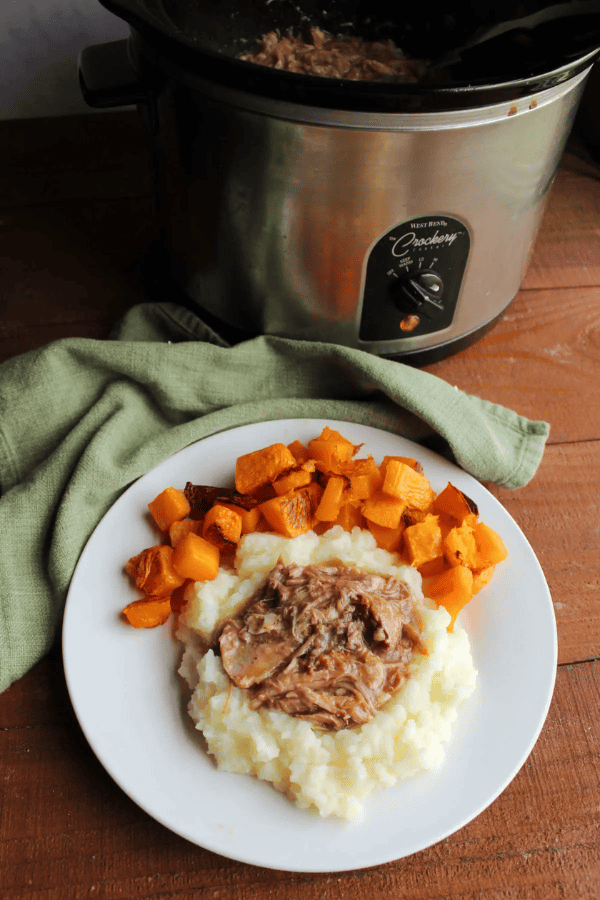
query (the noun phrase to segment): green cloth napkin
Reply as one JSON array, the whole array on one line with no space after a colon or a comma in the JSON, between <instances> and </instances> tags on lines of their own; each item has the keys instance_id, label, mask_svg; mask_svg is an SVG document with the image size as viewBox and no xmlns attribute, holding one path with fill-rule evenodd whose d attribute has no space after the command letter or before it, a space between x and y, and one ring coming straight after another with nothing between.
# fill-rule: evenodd
<instances>
[{"instance_id":1,"label":"green cloth napkin","mask_svg":"<svg viewBox=\"0 0 600 900\"><path fill-rule=\"evenodd\" d=\"M64 339L4 362L0 367L0 585L0 691L22 675L52 647L72 574L83 547L101 518L129 484L178 450L210 434L253 422L285 418L326 418L367 424L432 445L431 438L475 478L512 488L526 484L537 470L549 429L546 423L529 421L510 410L464 393L427 372L346 347L263 336L229 347L191 312L170 304L156 306L144 304L125 316L110 340Z\"/></svg>"}]
</instances>

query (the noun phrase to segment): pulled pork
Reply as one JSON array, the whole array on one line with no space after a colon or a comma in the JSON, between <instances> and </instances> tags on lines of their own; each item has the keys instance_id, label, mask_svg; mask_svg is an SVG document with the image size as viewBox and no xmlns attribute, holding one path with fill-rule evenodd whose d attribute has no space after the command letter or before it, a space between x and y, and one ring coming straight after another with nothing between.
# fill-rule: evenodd
<instances>
[{"instance_id":1,"label":"pulled pork","mask_svg":"<svg viewBox=\"0 0 600 900\"><path fill-rule=\"evenodd\" d=\"M351 80L365 80L388 79L404 82L419 82L425 73L425 63L419 60L409 59L390 41L365 41L357 37L331 36L317 28L311 28L311 44L299 37L291 35L281 36L271 31L262 38L260 48L256 53L240 55L241 59L277 69L329 78L341 78Z\"/></svg>"},{"instance_id":2,"label":"pulled pork","mask_svg":"<svg viewBox=\"0 0 600 900\"><path fill-rule=\"evenodd\" d=\"M420 640L420 624L408 587L395 577L367 573L333 562L326 565L284 565L280 560L240 615L224 624L218 641L224 669L233 683L250 693L252 707L276 709L309 721L316 727L332 731L365 724L406 681L409 662L415 649L427 653Z\"/></svg>"}]
</instances>

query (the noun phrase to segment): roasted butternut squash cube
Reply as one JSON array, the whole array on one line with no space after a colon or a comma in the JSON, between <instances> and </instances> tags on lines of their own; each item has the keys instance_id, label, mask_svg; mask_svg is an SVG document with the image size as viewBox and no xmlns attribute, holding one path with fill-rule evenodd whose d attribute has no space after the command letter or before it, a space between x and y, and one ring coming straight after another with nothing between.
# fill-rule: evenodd
<instances>
[{"instance_id":1,"label":"roasted butternut squash cube","mask_svg":"<svg viewBox=\"0 0 600 900\"><path fill-rule=\"evenodd\" d=\"M214 579L218 573L220 558L219 548L214 544L208 541L203 537L190 532L179 541L173 552L173 565L183 580L188 579L195 581L206 581Z\"/></svg>"},{"instance_id":2,"label":"roasted butternut squash cube","mask_svg":"<svg viewBox=\"0 0 600 900\"><path fill-rule=\"evenodd\" d=\"M225 504L230 509L238 513L241 519L242 527L242 534L252 533L257 530L261 518L261 514L258 505L249 509L245 509L234 504Z\"/></svg>"},{"instance_id":3,"label":"roasted butternut squash cube","mask_svg":"<svg viewBox=\"0 0 600 900\"><path fill-rule=\"evenodd\" d=\"M434 577L439 575L446 571L450 568L448 564L443 556L440 556L432 560L427 561L417 568L423 579Z\"/></svg>"},{"instance_id":4,"label":"roasted butternut squash cube","mask_svg":"<svg viewBox=\"0 0 600 900\"><path fill-rule=\"evenodd\" d=\"M276 479L273 483L273 487L277 495L281 495L296 489L307 486L313 479L313 474L315 470L315 464L312 460L293 469Z\"/></svg>"},{"instance_id":5,"label":"roasted butternut squash cube","mask_svg":"<svg viewBox=\"0 0 600 900\"><path fill-rule=\"evenodd\" d=\"M157 627L165 623L171 614L171 604L169 595L161 597L136 600L129 604L123 609L122 614L129 624L136 628L152 628Z\"/></svg>"},{"instance_id":6,"label":"roasted butternut squash cube","mask_svg":"<svg viewBox=\"0 0 600 900\"><path fill-rule=\"evenodd\" d=\"M449 565L453 566L464 565L472 570L478 567L478 552L474 530L468 523L463 525L452 528L443 539L444 555Z\"/></svg>"},{"instance_id":7,"label":"roasted butternut squash cube","mask_svg":"<svg viewBox=\"0 0 600 900\"><path fill-rule=\"evenodd\" d=\"M174 547L184 535L190 532L200 534L202 530L202 520L196 520L187 518L180 521L174 522L169 529L169 538L171 546Z\"/></svg>"},{"instance_id":8,"label":"roasted butternut squash cube","mask_svg":"<svg viewBox=\"0 0 600 900\"><path fill-rule=\"evenodd\" d=\"M474 533L477 546L477 568L484 568L490 565L495 565L503 561L507 557L508 553L504 544L501 538L496 532L483 522L477 522L474 527Z\"/></svg>"},{"instance_id":9,"label":"roasted butternut squash cube","mask_svg":"<svg viewBox=\"0 0 600 900\"><path fill-rule=\"evenodd\" d=\"M298 465L299 465L305 462L309 459L310 455L308 448L299 440L296 440L289 444L288 448L293 455Z\"/></svg>"},{"instance_id":10,"label":"roasted butternut squash cube","mask_svg":"<svg viewBox=\"0 0 600 900\"><path fill-rule=\"evenodd\" d=\"M347 531L350 532L356 527L363 528L365 524L364 518L358 504L351 502L346 502L341 507L338 516L333 524L340 525Z\"/></svg>"},{"instance_id":11,"label":"roasted butternut squash cube","mask_svg":"<svg viewBox=\"0 0 600 900\"><path fill-rule=\"evenodd\" d=\"M324 492L324 487L316 481L312 481L307 487L302 489L308 496L310 500L312 514L314 514L319 505Z\"/></svg>"},{"instance_id":12,"label":"roasted butternut squash cube","mask_svg":"<svg viewBox=\"0 0 600 900\"><path fill-rule=\"evenodd\" d=\"M318 440L328 441L336 443L340 449L340 453L344 458L349 459L354 455L361 445L353 445L351 441L344 437L337 431L326 426L325 426L320 435Z\"/></svg>"},{"instance_id":13,"label":"roasted butternut squash cube","mask_svg":"<svg viewBox=\"0 0 600 900\"><path fill-rule=\"evenodd\" d=\"M409 465L396 459L390 459L385 468L385 473L382 488L383 493L403 501L405 506L421 510L428 510L431 506L434 495L428 480Z\"/></svg>"},{"instance_id":14,"label":"roasted butternut squash cube","mask_svg":"<svg viewBox=\"0 0 600 900\"><path fill-rule=\"evenodd\" d=\"M459 613L472 597L473 574L470 569L463 566L456 566L436 577L427 585L426 594L431 599L439 606L443 606L450 614L451 620L447 630L452 631L457 617Z\"/></svg>"},{"instance_id":15,"label":"roasted butternut squash cube","mask_svg":"<svg viewBox=\"0 0 600 900\"><path fill-rule=\"evenodd\" d=\"M260 505L261 512L273 530L287 537L293 537L306 532L311 528L314 520L311 502L311 494L307 487L271 499Z\"/></svg>"},{"instance_id":16,"label":"roasted butternut squash cube","mask_svg":"<svg viewBox=\"0 0 600 900\"><path fill-rule=\"evenodd\" d=\"M174 565L174 549L167 545L158 545L147 549L128 560L125 567L126 571L133 579L137 588L150 596L156 597L166 595L183 583L184 579L176 569Z\"/></svg>"},{"instance_id":17,"label":"roasted butternut squash cube","mask_svg":"<svg viewBox=\"0 0 600 900\"><path fill-rule=\"evenodd\" d=\"M159 529L166 532L174 522L184 519L190 512L190 505L183 491L177 489L172 487L169 487L164 490L152 501L147 505Z\"/></svg>"},{"instance_id":18,"label":"roasted butternut squash cube","mask_svg":"<svg viewBox=\"0 0 600 900\"><path fill-rule=\"evenodd\" d=\"M375 491L372 496L362 502L362 512L365 518L372 522L383 527L394 528L398 527L406 505L402 501L385 494L381 491Z\"/></svg>"},{"instance_id":19,"label":"roasted butternut squash cube","mask_svg":"<svg viewBox=\"0 0 600 900\"><path fill-rule=\"evenodd\" d=\"M360 445L354 445L336 431L325 427L318 438L309 441L308 446L311 457L315 460L322 471L329 473L341 474L344 466L352 457Z\"/></svg>"},{"instance_id":20,"label":"roasted butternut squash cube","mask_svg":"<svg viewBox=\"0 0 600 900\"><path fill-rule=\"evenodd\" d=\"M433 511L438 514L442 514L450 517L460 523L474 524L478 516L478 509L476 504L465 494L449 482L446 487L433 501Z\"/></svg>"},{"instance_id":21,"label":"roasted butternut squash cube","mask_svg":"<svg viewBox=\"0 0 600 900\"><path fill-rule=\"evenodd\" d=\"M418 472L422 474L423 472L423 467L418 461L411 457L397 456L386 455L384 456L380 465L380 469L382 473L382 476L385 476L385 468L390 460L394 460L405 463Z\"/></svg>"},{"instance_id":22,"label":"roasted butternut squash cube","mask_svg":"<svg viewBox=\"0 0 600 900\"><path fill-rule=\"evenodd\" d=\"M405 526L401 518L399 525L394 528L383 527L372 521L367 521L367 526L375 539L379 547L390 552L396 552L399 550Z\"/></svg>"},{"instance_id":23,"label":"roasted butternut squash cube","mask_svg":"<svg viewBox=\"0 0 600 900\"><path fill-rule=\"evenodd\" d=\"M443 555L442 534L437 516L430 514L423 521L407 527L403 535L403 553L410 565L416 568Z\"/></svg>"},{"instance_id":24,"label":"roasted butternut squash cube","mask_svg":"<svg viewBox=\"0 0 600 900\"><path fill-rule=\"evenodd\" d=\"M315 513L316 520L322 522L324 521L333 523L338 517L343 501L344 495L347 485L347 480L342 475L331 475L328 479L321 499Z\"/></svg>"},{"instance_id":25,"label":"roasted butternut squash cube","mask_svg":"<svg viewBox=\"0 0 600 900\"><path fill-rule=\"evenodd\" d=\"M206 514L203 521L202 535L208 540L220 547L229 544L238 544L242 531L242 517L238 512L227 506L217 503L212 506Z\"/></svg>"},{"instance_id":26,"label":"roasted butternut squash cube","mask_svg":"<svg viewBox=\"0 0 600 900\"><path fill-rule=\"evenodd\" d=\"M296 465L296 461L291 451L283 443L276 443L267 447L243 455L237 458L235 476L235 487L238 492L244 494L252 494L265 485L270 484L282 474Z\"/></svg>"},{"instance_id":27,"label":"roasted butternut squash cube","mask_svg":"<svg viewBox=\"0 0 600 900\"><path fill-rule=\"evenodd\" d=\"M353 500L365 500L372 496L375 491L381 488L382 478L379 469L372 457L364 459L352 460L344 467L343 471L350 481L349 497Z\"/></svg>"}]
</instances>

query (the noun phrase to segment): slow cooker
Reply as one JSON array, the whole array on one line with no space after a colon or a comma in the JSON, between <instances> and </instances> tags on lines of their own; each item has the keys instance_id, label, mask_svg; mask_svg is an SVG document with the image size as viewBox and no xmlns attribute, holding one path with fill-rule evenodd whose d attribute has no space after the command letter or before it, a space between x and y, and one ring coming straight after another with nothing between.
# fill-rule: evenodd
<instances>
[{"instance_id":1,"label":"slow cooker","mask_svg":"<svg viewBox=\"0 0 600 900\"><path fill-rule=\"evenodd\" d=\"M547 198L588 76L600 48L599 3L593 2L503 4L501 20L490 3L456 5L441 15L422 5L391 22L389 3L340 0L325 5L311 0L242 0L226 4L213 0L102 0L103 5L130 24L130 39L84 49L79 62L81 87L89 105L103 107L136 103L146 119L154 161L161 234L161 277L171 296L190 306L230 342L261 333L342 344L405 361L428 361L453 353L485 333L503 314L520 288ZM303 33L313 25L331 33L392 40L409 56L428 60L428 76L418 84L387 80L358 82L283 71L239 59L268 31Z\"/></svg>"}]
</instances>

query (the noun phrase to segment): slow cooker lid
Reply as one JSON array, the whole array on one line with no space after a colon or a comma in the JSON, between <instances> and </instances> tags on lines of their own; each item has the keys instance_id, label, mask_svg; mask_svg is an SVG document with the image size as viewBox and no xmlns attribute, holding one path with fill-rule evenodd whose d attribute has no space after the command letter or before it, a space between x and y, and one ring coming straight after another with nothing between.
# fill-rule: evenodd
<instances>
[{"instance_id":1,"label":"slow cooker lid","mask_svg":"<svg viewBox=\"0 0 600 900\"><path fill-rule=\"evenodd\" d=\"M270 97L329 107L386 111L444 109L481 105L517 99L565 80L592 63L600 49L600 0L567 0L558 4L534 0L509 0L501 5L485 0L457 3L440 14L432 11L429 4L410 4L397 19L391 19L389 0L293 0L240 0L225 4L220 0L100 0L103 6L128 22L149 47L190 71L214 81ZM392 40L409 56L432 62L426 83L413 84L389 81L352 81L304 75L268 68L238 59L240 54L254 51L261 36L273 30L307 36L311 27L368 40Z\"/></svg>"}]
</instances>

